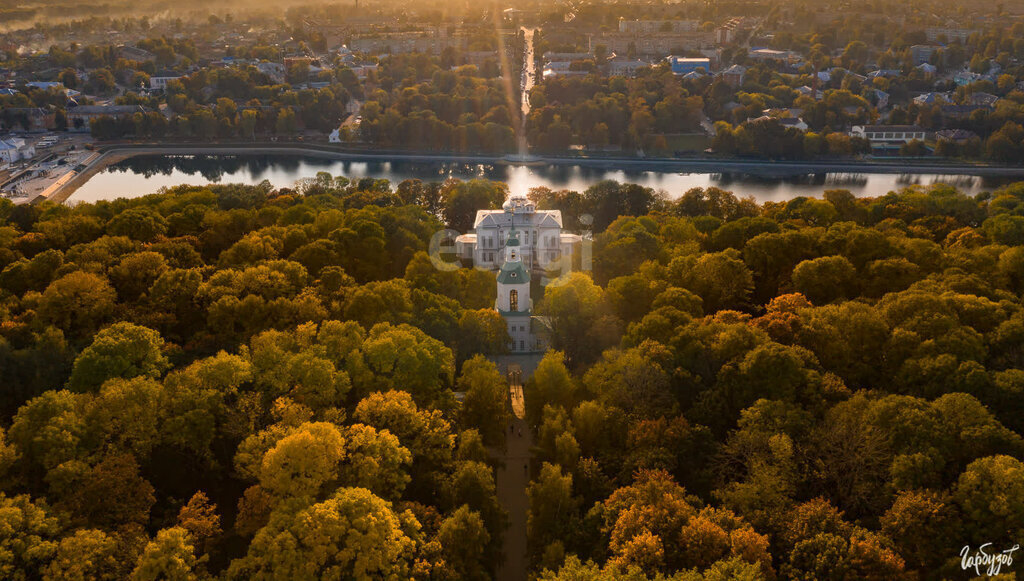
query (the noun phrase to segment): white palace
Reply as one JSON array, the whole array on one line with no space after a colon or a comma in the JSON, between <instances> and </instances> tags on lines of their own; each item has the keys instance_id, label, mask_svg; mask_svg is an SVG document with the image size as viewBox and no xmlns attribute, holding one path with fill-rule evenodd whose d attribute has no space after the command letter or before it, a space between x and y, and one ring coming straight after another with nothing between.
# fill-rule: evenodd
<instances>
[{"instance_id":1,"label":"white palace","mask_svg":"<svg viewBox=\"0 0 1024 581\"><path fill-rule=\"evenodd\" d=\"M534 204L522 196L512 196L503 206L503 210L481 210L476 213L474 232L456 237L456 252L461 259L472 262L474 266L498 271L495 308L505 319L511 341L509 350L513 353L529 353L543 351L545 347L543 333L538 332L540 327L532 312L531 273L543 273L549 269L561 270L562 263L571 267L572 255L582 241L579 235L562 232L562 218L560 210L537 210Z\"/></svg>"},{"instance_id":2,"label":"white palace","mask_svg":"<svg viewBox=\"0 0 1024 581\"><path fill-rule=\"evenodd\" d=\"M581 242L581 236L562 232L562 218L560 210L539 210L524 196L511 196L500 210L479 210L476 215L473 231L456 237L456 252L461 260L472 262L473 266L498 271L503 261L503 250L513 226L519 234L522 261L528 270L540 272L550 268L559 269L563 257L571 258L573 251Z\"/></svg>"}]
</instances>

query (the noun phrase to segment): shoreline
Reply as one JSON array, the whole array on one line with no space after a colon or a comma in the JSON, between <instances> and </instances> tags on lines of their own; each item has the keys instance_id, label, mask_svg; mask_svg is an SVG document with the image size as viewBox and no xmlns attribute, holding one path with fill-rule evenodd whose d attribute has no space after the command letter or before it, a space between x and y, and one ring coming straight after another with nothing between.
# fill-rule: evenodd
<instances>
[{"instance_id":1,"label":"shoreline","mask_svg":"<svg viewBox=\"0 0 1024 581\"><path fill-rule=\"evenodd\" d=\"M255 143L202 145L198 144L113 144L96 146L98 155L88 162L84 169L45 197L36 198L32 203L48 200L63 204L93 176L112 165L133 157L152 155L197 155L220 156L269 155L295 156L325 159L336 161L371 162L450 163L536 167L541 166L575 166L608 170L711 174L722 173L739 173L768 178L780 178L827 173L872 174L933 174L963 176L1024 178L1024 166L1012 166L936 163L902 160L888 162L876 160L791 161L750 160L730 158L649 158L493 155L442 153L416 153L405 151L369 150L355 150L308 144Z\"/></svg>"}]
</instances>

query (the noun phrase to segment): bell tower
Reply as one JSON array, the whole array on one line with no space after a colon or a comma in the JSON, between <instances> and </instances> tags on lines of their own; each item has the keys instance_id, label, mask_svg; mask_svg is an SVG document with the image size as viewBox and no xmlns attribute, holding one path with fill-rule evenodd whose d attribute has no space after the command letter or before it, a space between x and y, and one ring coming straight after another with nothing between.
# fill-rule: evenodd
<instances>
[{"instance_id":1,"label":"bell tower","mask_svg":"<svg viewBox=\"0 0 1024 581\"><path fill-rule=\"evenodd\" d=\"M497 292L496 309L504 315L508 313L529 316L532 309L532 302L530 296L530 273L523 265L518 231L513 226L509 233L509 236L504 248L504 261L499 271L497 279Z\"/></svg>"},{"instance_id":2,"label":"bell tower","mask_svg":"<svg viewBox=\"0 0 1024 581\"><path fill-rule=\"evenodd\" d=\"M515 226L515 214L513 208L509 207L505 211L510 217L510 227L504 247L503 261L497 276L497 293L495 308L506 322L508 333L510 338L509 351L513 353L527 353L537 351L539 346L533 331L532 304L530 285L530 271L524 265L519 233Z\"/></svg>"}]
</instances>

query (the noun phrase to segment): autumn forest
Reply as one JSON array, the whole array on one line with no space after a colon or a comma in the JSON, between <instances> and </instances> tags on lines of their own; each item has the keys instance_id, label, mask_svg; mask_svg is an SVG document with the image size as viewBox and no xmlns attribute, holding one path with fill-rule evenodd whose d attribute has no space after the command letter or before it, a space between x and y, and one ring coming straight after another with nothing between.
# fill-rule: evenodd
<instances>
[{"instance_id":1,"label":"autumn forest","mask_svg":"<svg viewBox=\"0 0 1024 581\"><path fill-rule=\"evenodd\" d=\"M495 476L508 435L508 382L493 360L507 348L506 324L494 309L495 274L479 269L438 270L427 252L435 231L471 229L477 209L502 207L508 187L482 180L434 183L347 179L323 174L288 188L228 185L182 186L155 195L78 205L0 204L0 579L492 579L500 566L509 517L499 501ZM561 210L566 230L583 233L592 246L593 269L569 272L533 293L536 313L548 321L551 347L525 385L526 417L533 436L526 537L531 577L545 581L606 580L961 579L961 549L991 543L1002 551L1024 537L1024 183L970 197L948 186L912 187L873 199L831 189L819 197L767 203L714 188L665 193L629 184L601 182L582 192L534 189L529 196L540 208Z\"/></svg>"}]
</instances>

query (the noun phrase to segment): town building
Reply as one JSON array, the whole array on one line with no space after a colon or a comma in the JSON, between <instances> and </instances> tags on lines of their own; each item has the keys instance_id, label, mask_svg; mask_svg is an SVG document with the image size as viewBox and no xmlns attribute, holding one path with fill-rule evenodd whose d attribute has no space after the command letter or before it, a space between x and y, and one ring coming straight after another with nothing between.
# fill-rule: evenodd
<instances>
[{"instance_id":1,"label":"town building","mask_svg":"<svg viewBox=\"0 0 1024 581\"><path fill-rule=\"evenodd\" d=\"M26 87L33 88L45 91L49 91L51 89L55 89L61 91L66 91L65 85L61 82L49 81L35 81L26 83Z\"/></svg>"},{"instance_id":2,"label":"town building","mask_svg":"<svg viewBox=\"0 0 1024 581\"><path fill-rule=\"evenodd\" d=\"M258 71L268 76L276 83L283 83L285 79L286 71L285 67L282 63L268 62L261 62L255 65Z\"/></svg>"},{"instance_id":3,"label":"town building","mask_svg":"<svg viewBox=\"0 0 1024 581\"><path fill-rule=\"evenodd\" d=\"M0 139L0 164L10 164L25 159L29 159L35 155L35 151L34 147L22 138L8 138Z\"/></svg>"},{"instance_id":4,"label":"town building","mask_svg":"<svg viewBox=\"0 0 1024 581\"><path fill-rule=\"evenodd\" d=\"M710 72L710 59L706 58L692 58L671 56L668 59L672 72L677 75L684 75L702 69L706 72Z\"/></svg>"},{"instance_id":5,"label":"town building","mask_svg":"<svg viewBox=\"0 0 1024 581\"><path fill-rule=\"evenodd\" d=\"M735 41L741 25L741 21L735 18L728 21L714 31L715 37L715 42L720 45L730 44Z\"/></svg>"},{"instance_id":6,"label":"town building","mask_svg":"<svg viewBox=\"0 0 1024 581\"><path fill-rule=\"evenodd\" d=\"M915 66L929 62L934 54L940 47L933 45L914 45L910 47L911 59Z\"/></svg>"},{"instance_id":7,"label":"town building","mask_svg":"<svg viewBox=\"0 0 1024 581\"><path fill-rule=\"evenodd\" d=\"M80 106L72 107L67 110L67 117L70 130L75 131L86 132L90 130L90 124L92 120L100 117L107 116L118 119L128 116L132 116L136 113L146 114L147 109L139 105L95 105L93 106Z\"/></svg>"},{"instance_id":8,"label":"town building","mask_svg":"<svg viewBox=\"0 0 1024 581\"><path fill-rule=\"evenodd\" d=\"M970 35L979 32L975 29L946 27L929 27L925 32L927 41L931 43L943 43L958 42L965 45Z\"/></svg>"},{"instance_id":9,"label":"town building","mask_svg":"<svg viewBox=\"0 0 1024 581\"><path fill-rule=\"evenodd\" d=\"M390 54L423 53L437 55L450 46L457 47L457 43L441 29L430 31L388 32L377 32L354 38L350 41L349 45L352 51L369 54Z\"/></svg>"},{"instance_id":10,"label":"town building","mask_svg":"<svg viewBox=\"0 0 1024 581\"><path fill-rule=\"evenodd\" d=\"M796 91L802 95L816 100L821 100L825 94L820 89L816 89L806 85L796 88Z\"/></svg>"},{"instance_id":11,"label":"town building","mask_svg":"<svg viewBox=\"0 0 1024 581\"><path fill-rule=\"evenodd\" d=\"M901 71L896 69L881 69L879 70L873 71L868 74L868 78L893 78L897 77L901 75Z\"/></svg>"},{"instance_id":12,"label":"town building","mask_svg":"<svg viewBox=\"0 0 1024 581\"><path fill-rule=\"evenodd\" d=\"M977 134L971 131L962 129L944 129L936 132L935 137L936 141L948 141L960 144L964 144L973 139L978 138Z\"/></svg>"},{"instance_id":13,"label":"town building","mask_svg":"<svg viewBox=\"0 0 1024 581\"><path fill-rule=\"evenodd\" d=\"M809 127L800 117L774 117L766 114L756 118L747 119L746 123L774 122L784 127L796 129L803 132L807 131Z\"/></svg>"},{"instance_id":14,"label":"town building","mask_svg":"<svg viewBox=\"0 0 1024 581\"><path fill-rule=\"evenodd\" d=\"M915 96L912 102L920 106L926 106L938 104L946 104L952 102L952 95L948 93L928 92Z\"/></svg>"},{"instance_id":15,"label":"town building","mask_svg":"<svg viewBox=\"0 0 1024 581\"><path fill-rule=\"evenodd\" d=\"M634 76L640 70L651 65L649 63L638 59L618 58L608 61L608 71L610 76Z\"/></svg>"},{"instance_id":16,"label":"town building","mask_svg":"<svg viewBox=\"0 0 1024 581\"><path fill-rule=\"evenodd\" d=\"M149 88L152 90L165 90L168 82L180 79L180 76L152 76L150 79Z\"/></svg>"},{"instance_id":17,"label":"town building","mask_svg":"<svg viewBox=\"0 0 1024 581\"><path fill-rule=\"evenodd\" d=\"M955 73L953 78L954 82L957 86L963 86L977 82L984 79L983 75L966 70Z\"/></svg>"},{"instance_id":18,"label":"town building","mask_svg":"<svg viewBox=\"0 0 1024 581\"><path fill-rule=\"evenodd\" d=\"M57 129L56 124L56 115L53 110L41 108L21 108L9 107L0 109L0 128L11 130L23 129L29 132L40 132Z\"/></svg>"},{"instance_id":19,"label":"town building","mask_svg":"<svg viewBox=\"0 0 1024 581\"><path fill-rule=\"evenodd\" d=\"M874 89L875 103L876 109L881 110L885 109L888 107L890 100L890 95L886 92L879 89Z\"/></svg>"},{"instance_id":20,"label":"town building","mask_svg":"<svg viewBox=\"0 0 1024 581\"><path fill-rule=\"evenodd\" d=\"M741 65L735 64L723 71L719 75L722 81L734 88L739 88L742 84L745 76L746 68Z\"/></svg>"},{"instance_id":21,"label":"town building","mask_svg":"<svg viewBox=\"0 0 1024 581\"><path fill-rule=\"evenodd\" d=\"M951 105L941 105L941 114L947 119L965 120L970 118L976 111L990 111L991 107L983 105L963 104L955 104Z\"/></svg>"},{"instance_id":22,"label":"town building","mask_svg":"<svg viewBox=\"0 0 1024 581\"><path fill-rule=\"evenodd\" d=\"M790 51L765 48L756 48L748 51L748 57L753 60L766 61L788 61L796 58L796 55Z\"/></svg>"},{"instance_id":23,"label":"town building","mask_svg":"<svg viewBox=\"0 0 1024 581\"><path fill-rule=\"evenodd\" d=\"M569 62L576 61L580 61L594 58L593 54L589 52L554 52L548 51L543 54L543 58L545 62L565 61Z\"/></svg>"},{"instance_id":24,"label":"town building","mask_svg":"<svg viewBox=\"0 0 1024 581\"><path fill-rule=\"evenodd\" d=\"M619 24L619 32L625 33L642 34L667 33L690 33L699 31L701 26L700 22L696 20L632 20L620 19Z\"/></svg>"},{"instance_id":25,"label":"town building","mask_svg":"<svg viewBox=\"0 0 1024 581\"><path fill-rule=\"evenodd\" d=\"M918 126L904 125L866 125L864 126L853 126L850 133L851 136L867 139L875 147L896 146L916 140L924 141L926 137L926 130Z\"/></svg>"},{"instance_id":26,"label":"town building","mask_svg":"<svg viewBox=\"0 0 1024 581\"><path fill-rule=\"evenodd\" d=\"M127 60L140 61L155 61L157 56L153 53L137 47L127 45L117 46L117 52L120 57Z\"/></svg>"},{"instance_id":27,"label":"town building","mask_svg":"<svg viewBox=\"0 0 1024 581\"><path fill-rule=\"evenodd\" d=\"M978 91L970 94L966 100L968 104L990 107L994 107L999 98L999 97L990 93Z\"/></svg>"},{"instance_id":28,"label":"town building","mask_svg":"<svg viewBox=\"0 0 1024 581\"><path fill-rule=\"evenodd\" d=\"M560 77L582 77L592 73L586 70L580 69L573 70L572 63L564 61L555 61L545 65L542 74L543 78Z\"/></svg>"},{"instance_id":29,"label":"town building","mask_svg":"<svg viewBox=\"0 0 1024 581\"><path fill-rule=\"evenodd\" d=\"M715 33L710 31L640 33L612 31L592 34L588 38L589 47L605 46L610 53L627 56L631 58L640 57L655 59L661 59L674 53L715 48Z\"/></svg>"},{"instance_id":30,"label":"town building","mask_svg":"<svg viewBox=\"0 0 1024 581\"><path fill-rule=\"evenodd\" d=\"M783 127L796 129L805 133L809 128L809 127L804 120L798 117L782 117L776 119Z\"/></svg>"}]
</instances>

